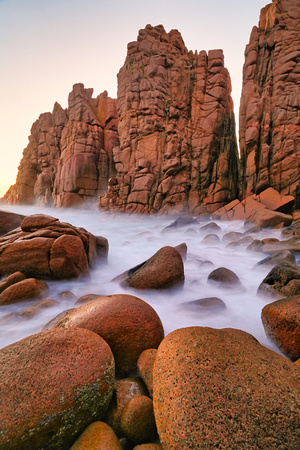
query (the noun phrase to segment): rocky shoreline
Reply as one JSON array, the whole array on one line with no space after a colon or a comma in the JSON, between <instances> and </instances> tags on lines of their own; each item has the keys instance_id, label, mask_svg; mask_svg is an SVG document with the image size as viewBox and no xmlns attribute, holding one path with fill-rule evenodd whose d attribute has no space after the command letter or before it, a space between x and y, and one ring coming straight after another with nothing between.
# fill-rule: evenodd
<instances>
[{"instance_id":1,"label":"rocky shoreline","mask_svg":"<svg viewBox=\"0 0 300 450\"><path fill-rule=\"evenodd\" d=\"M299 441L298 419L300 407L299 373L300 323L300 270L297 264L300 248L300 222L295 211L293 215L269 210L269 226L282 227L282 239L246 240L250 235L233 232L224 235L230 246L245 245L267 252L259 264L268 266L270 270L259 288L270 295L270 302L262 309L262 321L266 332L286 357L263 346L248 333L234 328L221 329L193 326L177 329L165 336L161 321L154 309L137 295L120 294L104 296L88 293L76 302L73 308L44 326L45 330L0 349L2 416L0 435L1 448L64 449L108 448L112 449L199 448L269 448L296 449ZM107 257L108 245L105 238L97 238L81 228L77 228L46 215L20 216L0 211L0 223L6 223L2 230L7 231L10 221L13 229L0 238L0 263L2 276L7 275L0 283L0 301L2 305L37 298L36 303L27 310L24 317L33 317L44 308L52 308L51 299L47 298L47 279L57 275L58 280L74 276L86 276L86 270L92 271L96 259ZM142 295L144 289L162 290L169 296L173 286L184 283L184 261L190 251L184 243L176 247L164 247L147 261L121 274L118 280L126 291L126 286L132 286ZM210 272L207 282L223 286L233 292L243 288L238 276L224 266ZM224 306L219 298L204 298L190 303L193 311L215 311ZM180 216L161 232L167 234L179 228L199 225L199 217ZM71 251L73 244L65 252L64 239L80 240L87 264L82 265L82 251ZM218 226L206 218L207 237L211 239ZM266 225L257 223L255 214L251 220L252 228ZM57 241L63 242L62 250L51 251L58 246ZM284 225L283 216L290 216L289 225ZM62 268L49 272L45 272L44 267ZM17 219L20 227L15 229ZM250 222L246 228L251 231Z\"/></svg>"}]
</instances>

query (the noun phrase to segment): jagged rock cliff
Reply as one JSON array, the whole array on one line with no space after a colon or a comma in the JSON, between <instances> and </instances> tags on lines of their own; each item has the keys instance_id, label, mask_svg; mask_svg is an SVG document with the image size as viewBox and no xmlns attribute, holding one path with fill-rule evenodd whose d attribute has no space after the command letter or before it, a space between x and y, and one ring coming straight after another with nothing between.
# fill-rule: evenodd
<instances>
[{"instance_id":1,"label":"jagged rock cliff","mask_svg":"<svg viewBox=\"0 0 300 450\"><path fill-rule=\"evenodd\" d=\"M235 134L235 125L232 100L230 96L231 88L229 73L224 67L224 59L222 50L202 51L198 53L188 52L180 34L176 29L166 33L162 25L154 27L147 25L145 29L140 30L137 41L129 43L127 57L118 75L118 106L120 147L114 149L114 160L117 173L115 179L111 180L108 193L100 199L100 207L141 213L175 211L199 212L203 203L209 211L216 209L238 195L238 155Z\"/></svg>"},{"instance_id":2,"label":"jagged rock cliff","mask_svg":"<svg viewBox=\"0 0 300 450\"><path fill-rule=\"evenodd\" d=\"M300 15L299 0L275 0L261 10L259 26L253 28L250 39L245 52L245 62L243 72L243 85L240 109L240 143L242 174L242 195L246 196L253 193L259 193L267 187L271 186L282 194L291 194L295 196L300 208L300 133L299 108L300 102L299 83L300 71L299 67L300 45Z\"/></svg>"},{"instance_id":3,"label":"jagged rock cliff","mask_svg":"<svg viewBox=\"0 0 300 450\"><path fill-rule=\"evenodd\" d=\"M5 200L11 203L31 203L35 200L60 206L73 205L100 195L100 207L113 210L144 212L188 211L197 213L205 205L208 210L214 210L238 196L238 158L230 79L221 49L198 53L188 52L180 34L176 29L167 34L162 25L154 27L147 25L144 30L140 30L137 41L128 44L128 54L124 65L119 72L117 110L115 100L109 99L106 92L93 100L91 89L84 89L82 84L75 85L69 97L69 107L64 111L57 103L52 113L42 114L32 128L28 146L24 151L16 183L5 196Z\"/></svg>"},{"instance_id":4,"label":"jagged rock cliff","mask_svg":"<svg viewBox=\"0 0 300 450\"><path fill-rule=\"evenodd\" d=\"M114 166L112 162L112 149L119 144L117 128L116 100L110 99L105 91L96 98L92 98L93 89L84 89L83 84L76 84L68 98L69 106L67 110L62 109L60 105L56 102L52 113L41 114L38 120L33 124L28 146L24 150L17 177L16 184L10 188L4 198L9 203L31 204L36 200L44 204L54 204L60 206L74 205L96 197L100 194L106 192L108 178L115 175Z\"/></svg>"}]
</instances>

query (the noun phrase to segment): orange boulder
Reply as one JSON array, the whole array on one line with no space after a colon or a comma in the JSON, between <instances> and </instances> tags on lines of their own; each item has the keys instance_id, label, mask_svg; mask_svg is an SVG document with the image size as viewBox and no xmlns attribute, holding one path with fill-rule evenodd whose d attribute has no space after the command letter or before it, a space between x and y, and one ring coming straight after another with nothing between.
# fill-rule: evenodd
<instances>
[{"instance_id":1,"label":"orange boulder","mask_svg":"<svg viewBox=\"0 0 300 450\"><path fill-rule=\"evenodd\" d=\"M88 330L78 329L53 329L30 336L4 348L0 352L0 375L1 379L0 390L1 402L0 447L4 450L15 450L23 448L33 449L46 448L50 449L69 448L78 436L90 423L102 417L107 409L112 395L115 376L113 355L107 343L97 335Z\"/></svg>"},{"instance_id":2,"label":"orange boulder","mask_svg":"<svg viewBox=\"0 0 300 450\"><path fill-rule=\"evenodd\" d=\"M157 348L164 336L164 330L160 319L155 311L149 304L138 298L130 295L120 294L97 298L79 307L66 316L57 326L68 328L72 327L88 329L100 335L110 346L114 355L116 364L116 373L121 374L128 373L135 369L138 357L145 350L149 348Z\"/></svg>"},{"instance_id":3,"label":"orange boulder","mask_svg":"<svg viewBox=\"0 0 300 450\"><path fill-rule=\"evenodd\" d=\"M216 329L200 327L189 327L173 331L165 338L159 347L154 367L154 389L153 402L157 428L163 448L177 450L203 448L297 448L299 441L298 423L300 408L299 372L290 361L259 344L257 340L247 333L233 329Z\"/></svg>"},{"instance_id":4,"label":"orange boulder","mask_svg":"<svg viewBox=\"0 0 300 450\"><path fill-rule=\"evenodd\" d=\"M274 341L281 351L293 361L295 361L300 358L300 295L284 298L271 303L264 307L261 314L263 325L268 336Z\"/></svg>"}]
</instances>

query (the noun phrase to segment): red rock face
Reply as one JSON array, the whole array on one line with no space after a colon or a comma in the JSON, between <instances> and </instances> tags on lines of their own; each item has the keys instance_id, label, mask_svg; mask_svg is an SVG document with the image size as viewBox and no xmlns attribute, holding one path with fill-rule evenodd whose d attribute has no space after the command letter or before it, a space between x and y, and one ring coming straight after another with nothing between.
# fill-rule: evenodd
<instances>
[{"instance_id":1,"label":"red rock face","mask_svg":"<svg viewBox=\"0 0 300 450\"><path fill-rule=\"evenodd\" d=\"M300 151L300 135L298 111L299 105L299 58L300 40L299 36L300 17L299 4L298 0L277 0L262 9L260 19L259 26L253 28L245 53L245 62L243 72L243 85L240 109L240 143L242 174L242 186L243 196L253 193L259 193L268 186L273 187L282 194L291 194L298 198L298 207L300 199L299 167Z\"/></svg>"},{"instance_id":2,"label":"red rock face","mask_svg":"<svg viewBox=\"0 0 300 450\"><path fill-rule=\"evenodd\" d=\"M60 206L77 204L80 199L89 200L106 191L108 179L115 173L112 164L112 150L119 142L116 124L116 101L107 97L106 91L95 99L92 98L93 89L84 89L83 84L76 84L69 96L69 120L62 133L61 146L61 156L57 166L57 171L54 184L54 203ZM70 204L70 192L73 197ZM74 199L74 194L79 197Z\"/></svg>"},{"instance_id":3,"label":"red rock face","mask_svg":"<svg viewBox=\"0 0 300 450\"><path fill-rule=\"evenodd\" d=\"M118 75L118 104L120 148L114 148L114 160L117 172L116 178L105 196L100 199L100 207L110 209L139 212L191 211L196 212L202 202L212 211L237 196L238 161L232 100L230 96L231 84L228 72L224 67L224 59L222 50L203 51L199 53L188 52L179 32L175 30L166 33L162 25L154 27L147 25L145 29L140 30L137 40L128 44L128 52L126 60Z\"/></svg>"},{"instance_id":4,"label":"red rock face","mask_svg":"<svg viewBox=\"0 0 300 450\"><path fill-rule=\"evenodd\" d=\"M54 204L60 206L77 206L82 202L96 197L106 191L108 178L115 174L112 162L112 149L119 144L117 129L116 108L116 100L109 98L106 91L101 94L96 98L92 98L93 89L84 89L83 84L75 84L69 96L69 106L67 110L63 110L57 102L52 113L41 114L38 120L33 124L28 146L25 148L18 172L16 183L5 195L4 200L10 203L32 204L35 200L42 204Z\"/></svg>"},{"instance_id":5,"label":"red rock face","mask_svg":"<svg viewBox=\"0 0 300 450\"><path fill-rule=\"evenodd\" d=\"M224 66L223 50L188 52L179 32L175 30L166 33L162 25L154 27L147 25L145 29L140 31L136 42L129 43L127 59L118 76L118 101L110 99L105 92L96 98L92 98L92 89L85 89L82 84L75 85L69 96L69 107L65 111L56 103L52 113L42 114L32 128L28 146L24 151L16 183L5 195L4 200L10 203L32 203L36 200L43 204L51 203L65 207L79 205L84 201L100 196L100 208L133 212L200 212L202 202L210 212L238 197L238 158L229 72Z\"/></svg>"}]
</instances>

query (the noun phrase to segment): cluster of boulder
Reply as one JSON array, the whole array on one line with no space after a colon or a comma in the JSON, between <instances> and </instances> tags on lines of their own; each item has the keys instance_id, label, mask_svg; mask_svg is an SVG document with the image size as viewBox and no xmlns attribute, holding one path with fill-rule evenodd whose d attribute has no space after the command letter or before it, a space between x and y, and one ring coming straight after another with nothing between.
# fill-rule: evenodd
<instances>
[{"instance_id":1,"label":"cluster of boulder","mask_svg":"<svg viewBox=\"0 0 300 450\"><path fill-rule=\"evenodd\" d=\"M283 240L269 239L250 241L251 229L247 228L245 233L229 232L222 237L226 245L248 245L249 250L262 252L269 255L258 264L267 264L271 269L257 291L268 292L272 301L262 309L262 321L267 333L287 358L264 347L248 333L234 329L216 329L205 327L189 327L176 330L166 336L159 316L150 305L138 297L126 294L103 296L88 294L76 301L73 309L64 312L45 325L43 331L0 349L0 391L1 403L0 448L6 450L23 448L38 449L77 449L98 448L148 450L201 448L205 446L231 448L296 448L299 442L300 374L300 270L294 259L300 250L300 220L282 229ZM97 238L81 228L77 228L46 215L18 216L8 214L5 229L20 221L20 227L1 236L0 262L2 275L7 274L0 284L0 304L5 305L38 297L43 299L23 311L22 318L28 319L38 314L42 307L52 307L54 300L47 298L47 284L39 278L55 278L57 271L40 271L46 266L66 266L65 278L86 274L76 259L82 252L71 252L73 241L58 252L41 253L35 245L22 247L22 252L14 253L16 244L36 239L45 240L43 247L48 248L47 240L52 238L52 246L63 237L79 237L88 265L95 263ZM163 247L149 259L121 274L115 281L138 290L149 289L169 289L184 284L184 261L187 250L185 243L175 247ZM208 282L234 289L244 288L235 273L220 266L209 274ZM217 231L218 225L212 221L203 226L193 217L182 216L165 228L162 233L169 233L181 227L201 226L202 232ZM215 311L226 306L221 299L211 297L190 302L184 306L195 311ZM102 258L106 254L105 238L99 238ZM41 289L35 295L33 287L37 285ZM61 296L72 296L71 292L63 292ZM21 272L12 265L15 259ZM32 273L25 261L30 260ZM38 265L33 266L38 254ZM26 278L34 273L37 278ZM73 273L68 267L77 267Z\"/></svg>"},{"instance_id":2,"label":"cluster of boulder","mask_svg":"<svg viewBox=\"0 0 300 450\"><path fill-rule=\"evenodd\" d=\"M176 29L167 33L162 25L154 26L148 25L138 33L137 40L128 44L126 60L118 75L118 99L110 99L106 91L94 99L92 89L85 89L82 84L76 84L69 95L68 108L64 110L56 102L52 113L42 114L32 127L28 145L24 151L15 183L1 200L10 203L38 203L62 206L76 206L99 197L99 207L103 209L142 213L182 213L197 214L205 211L212 212L233 201L237 202L272 187L283 195L293 195L296 200L296 207L300 207L298 95L299 26L300 22L297 0L276 0L262 9L258 27L253 28L245 53L239 122L240 158L237 149L230 76L224 65L223 50L192 52L187 49L180 33Z\"/></svg>"}]
</instances>

